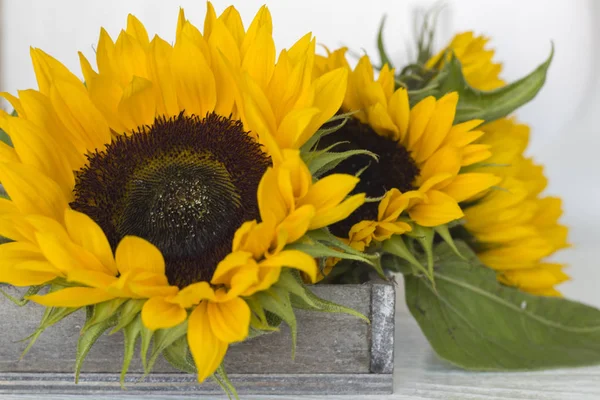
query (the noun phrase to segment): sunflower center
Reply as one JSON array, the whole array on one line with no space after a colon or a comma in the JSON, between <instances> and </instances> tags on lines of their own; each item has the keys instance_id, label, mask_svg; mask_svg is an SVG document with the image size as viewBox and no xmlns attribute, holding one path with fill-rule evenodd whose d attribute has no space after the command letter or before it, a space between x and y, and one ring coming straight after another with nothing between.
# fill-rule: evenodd
<instances>
[{"instance_id":1,"label":"sunflower center","mask_svg":"<svg viewBox=\"0 0 600 400\"><path fill-rule=\"evenodd\" d=\"M241 122L211 114L204 118L180 115L171 119L157 118L152 126L140 128L130 135L120 135L103 150L88 155L88 164L76 173L75 200L70 204L73 209L86 213L102 227L114 249L125 235L134 235L144 238L159 248L165 259L167 276L171 284L183 287L195 282L210 280L218 262L230 252L234 233L243 222L259 218L256 193L259 182L270 163L270 159L244 130Z\"/></svg>"},{"instance_id":2,"label":"sunflower center","mask_svg":"<svg viewBox=\"0 0 600 400\"><path fill-rule=\"evenodd\" d=\"M354 175L361 172L360 181L352 193L366 193L368 198L381 198L389 189L396 188L403 192L414 189L413 183L418 176L420 171L409 151L396 141L379 135L368 125L352 117L342 128L335 132L325 136L319 141L319 148L323 149L339 142L331 151L338 152L361 149L367 150L379 156L378 161L367 155L361 155L353 156L343 161L328 173L344 173ZM363 220L377 220L378 202L367 202L346 219L331 226L330 230L334 234L341 237L347 237L350 230L353 225Z\"/></svg>"}]
</instances>

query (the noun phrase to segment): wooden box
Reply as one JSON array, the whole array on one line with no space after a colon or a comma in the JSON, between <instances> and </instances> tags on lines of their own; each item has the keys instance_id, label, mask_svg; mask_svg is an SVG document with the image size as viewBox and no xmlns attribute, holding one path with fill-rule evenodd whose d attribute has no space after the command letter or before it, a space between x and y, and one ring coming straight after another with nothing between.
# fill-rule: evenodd
<instances>
[{"instance_id":1,"label":"wooden box","mask_svg":"<svg viewBox=\"0 0 600 400\"><path fill-rule=\"evenodd\" d=\"M350 315L312 312L297 310L298 330L296 358L291 360L291 340L287 327L276 333L265 335L231 347L226 357L226 369L239 394L383 394L392 392L395 291L392 283L368 283L363 285L323 285L312 288L318 296L355 309L369 317L371 324ZM122 333L101 337L85 360L79 384L75 385L73 372L76 344L84 315L76 313L44 332L23 360L18 360L27 342L19 341L35 331L43 311L42 307L32 303L20 308L4 298L0 298L0 318L2 329L0 340L0 395L5 394L87 394L108 395L112 398L126 398L132 395L192 395L221 393L220 387L210 380L201 385L197 384L196 376L179 372L161 359L150 375L143 380L138 356L134 357L126 383L127 390L120 389L119 378L123 348ZM19 294L14 288L3 287L8 293Z\"/></svg>"}]
</instances>

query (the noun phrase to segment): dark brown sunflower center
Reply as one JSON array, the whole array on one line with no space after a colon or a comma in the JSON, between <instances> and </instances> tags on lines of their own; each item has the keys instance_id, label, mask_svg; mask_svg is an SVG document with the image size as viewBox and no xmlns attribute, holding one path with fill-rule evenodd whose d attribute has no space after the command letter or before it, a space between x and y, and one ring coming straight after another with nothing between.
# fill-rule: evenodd
<instances>
[{"instance_id":1,"label":"dark brown sunflower center","mask_svg":"<svg viewBox=\"0 0 600 400\"><path fill-rule=\"evenodd\" d=\"M169 119L157 118L152 126L141 128L130 135L119 136L103 150L89 155L87 165L76 173L75 198L70 207L88 215L102 227L114 249L125 235L134 235L146 239L161 250L166 262L166 273L170 283L182 287L203 280L209 281L217 265L230 251L234 233L243 222L259 218L256 193L259 182L270 163L270 159L244 130L240 121L235 121L210 113L206 118L180 116Z\"/></svg>"},{"instance_id":2,"label":"dark brown sunflower center","mask_svg":"<svg viewBox=\"0 0 600 400\"><path fill-rule=\"evenodd\" d=\"M410 154L402 145L391 139L379 135L368 125L361 122L352 117L341 129L320 139L318 148L323 149L336 143L340 143L331 150L337 152L360 149L365 149L379 156L378 162L368 155L360 155L351 157L345 160L328 173L344 173L354 175L361 171L360 181L352 193L366 193L368 198L377 198L383 196L389 189L396 188L403 192L413 189L413 184L420 171ZM359 208L348 218L330 227L332 233L341 237L347 237L351 227L362 220L377 220L378 202L368 202Z\"/></svg>"}]
</instances>

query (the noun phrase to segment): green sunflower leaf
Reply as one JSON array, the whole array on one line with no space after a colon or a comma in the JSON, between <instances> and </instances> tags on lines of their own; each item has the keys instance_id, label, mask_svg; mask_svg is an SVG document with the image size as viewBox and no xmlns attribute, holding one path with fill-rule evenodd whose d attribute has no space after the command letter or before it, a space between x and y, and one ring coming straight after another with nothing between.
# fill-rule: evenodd
<instances>
[{"instance_id":1,"label":"green sunflower leaf","mask_svg":"<svg viewBox=\"0 0 600 400\"><path fill-rule=\"evenodd\" d=\"M388 64L389 68L393 68L391 61L386 51L384 42L383 37L383 33L387 16L385 14L381 20L378 32L377 39L377 46L380 58L381 63L380 64L380 70L386 64Z\"/></svg>"},{"instance_id":2,"label":"green sunflower leaf","mask_svg":"<svg viewBox=\"0 0 600 400\"><path fill-rule=\"evenodd\" d=\"M378 160L378 155L367 150L359 149L357 150L351 150L340 152L331 152L327 151L316 156L307 164L311 173L314 177L318 177L322 176L333 169L343 161L351 157L359 155L365 155L373 158L376 163Z\"/></svg>"},{"instance_id":3,"label":"green sunflower leaf","mask_svg":"<svg viewBox=\"0 0 600 400\"><path fill-rule=\"evenodd\" d=\"M104 321L109 318L115 316L120 308L127 299L117 298L97 304L92 307L90 307L91 311L91 316L87 319L85 324L82 328L82 334L88 329L93 326Z\"/></svg>"},{"instance_id":4,"label":"green sunflower leaf","mask_svg":"<svg viewBox=\"0 0 600 400\"><path fill-rule=\"evenodd\" d=\"M228 377L223 364L221 364L215 372L214 377L218 380L225 391L230 400L232 399L239 400L239 397L236 390L234 386Z\"/></svg>"},{"instance_id":5,"label":"green sunflower leaf","mask_svg":"<svg viewBox=\"0 0 600 400\"><path fill-rule=\"evenodd\" d=\"M290 294L285 290L276 287L272 287L265 291L257 293L254 296L260 303L265 310L274 314L285 322L289 326L292 340L292 359L295 358L297 331L297 323L293 308L290 299Z\"/></svg>"},{"instance_id":6,"label":"green sunflower leaf","mask_svg":"<svg viewBox=\"0 0 600 400\"><path fill-rule=\"evenodd\" d=\"M169 346L163 350L163 355L166 360L173 366L179 370L189 373L193 374L198 373L192 359L190 361L190 355L187 341L187 337L183 336L178 339L173 343Z\"/></svg>"},{"instance_id":7,"label":"green sunflower leaf","mask_svg":"<svg viewBox=\"0 0 600 400\"><path fill-rule=\"evenodd\" d=\"M465 369L490 371L531 370L600 364L600 310L580 303L562 298L534 296L503 285L498 282L494 271L484 266L466 244L457 240L456 246L465 259L461 259L447 243L440 243L435 250L437 260L435 268L436 291L425 277L413 275L405 275L406 301L410 310L434 349L440 357Z\"/></svg>"},{"instance_id":8,"label":"green sunflower leaf","mask_svg":"<svg viewBox=\"0 0 600 400\"><path fill-rule=\"evenodd\" d=\"M444 224L446 225L441 225L434 228L434 231L447 243L457 256L462 259L466 259L460 252L450 232L448 224Z\"/></svg>"},{"instance_id":9,"label":"green sunflower leaf","mask_svg":"<svg viewBox=\"0 0 600 400\"><path fill-rule=\"evenodd\" d=\"M339 114L332 117L312 136L302 145L301 149L301 153L303 158L309 156L310 152L314 150L319 140L323 137L327 135L335 132L343 127L351 116L357 112L355 111ZM333 123L341 120L337 125L333 125Z\"/></svg>"},{"instance_id":10,"label":"green sunflower leaf","mask_svg":"<svg viewBox=\"0 0 600 400\"><path fill-rule=\"evenodd\" d=\"M508 85L492 91L482 91L472 88L465 80L460 61L454 56L447 62L441 72L443 77L438 90L438 98L449 92L457 91L459 95L459 99L454 123L458 123L474 119L482 119L487 122L504 117L531 100L537 95L543 85L554 54L553 45L548 59L528 75Z\"/></svg>"},{"instance_id":11,"label":"green sunflower leaf","mask_svg":"<svg viewBox=\"0 0 600 400\"><path fill-rule=\"evenodd\" d=\"M320 298L310 291L307 290L307 295L310 300L310 305L304 298L294 295L291 296L292 303L294 308L302 309L306 310L330 313L346 314L351 315L364 320L365 322L370 323L370 319L363 314L351 308ZM312 306L316 303L317 307Z\"/></svg>"},{"instance_id":12,"label":"green sunflower leaf","mask_svg":"<svg viewBox=\"0 0 600 400\"><path fill-rule=\"evenodd\" d=\"M136 319L123 328L124 340L124 347L123 362L120 377L120 383L122 388L124 389L125 378L135 351L135 348L142 326L141 318L136 318Z\"/></svg>"},{"instance_id":13,"label":"green sunflower leaf","mask_svg":"<svg viewBox=\"0 0 600 400\"><path fill-rule=\"evenodd\" d=\"M27 291L21 298L17 298L0 289L0 294L1 294L16 305L20 307L24 306L29 303L29 299L26 298L36 294L45 286L42 285L38 286L31 286ZM0 236L0 240L2 239Z\"/></svg>"},{"instance_id":14,"label":"green sunflower leaf","mask_svg":"<svg viewBox=\"0 0 600 400\"><path fill-rule=\"evenodd\" d=\"M154 337L152 351L148 362L147 371L150 372L153 368L161 353L167 348L180 338L186 336L188 325L187 320L182 323L174 327L166 329L159 329L154 333Z\"/></svg>"},{"instance_id":15,"label":"green sunflower leaf","mask_svg":"<svg viewBox=\"0 0 600 400\"><path fill-rule=\"evenodd\" d=\"M137 316L140 312L146 300L144 299L129 299L121 308L119 314L119 319L117 324L109 334L113 334L119 331L129 325Z\"/></svg>"},{"instance_id":16,"label":"green sunflower leaf","mask_svg":"<svg viewBox=\"0 0 600 400\"><path fill-rule=\"evenodd\" d=\"M296 248L309 254L316 258L327 257L332 257L363 262L373 267L380 276L384 277L384 273L380 266L378 254L366 254L353 248L345 243L334 235L326 228L308 231L306 235L310 242L308 243L295 243L289 246L289 248Z\"/></svg>"},{"instance_id":17,"label":"green sunflower leaf","mask_svg":"<svg viewBox=\"0 0 600 400\"><path fill-rule=\"evenodd\" d=\"M155 332L145 327L142 322L141 329L141 341L140 354L145 374L149 373L147 359L147 357L151 342ZM139 317L141 321L141 314Z\"/></svg>"},{"instance_id":18,"label":"green sunflower leaf","mask_svg":"<svg viewBox=\"0 0 600 400\"><path fill-rule=\"evenodd\" d=\"M250 308L251 312L251 316L249 338L259 336L271 332L278 331L282 320L271 313L266 312L258 300L253 296L252 296L245 299Z\"/></svg>"},{"instance_id":19,"label":"green sunflower leaf","mask_svg":"<svg viewBox=\"0 0 600 400\"><path fill-rule=\"evenodd\" d=\"M117 316L113 315L112 317L94 325L81 334L78 341L75 365L75 383L78 383L79 377L84 360L92 347L104 332L117 324Z\"/></svg>"}]
</instances>

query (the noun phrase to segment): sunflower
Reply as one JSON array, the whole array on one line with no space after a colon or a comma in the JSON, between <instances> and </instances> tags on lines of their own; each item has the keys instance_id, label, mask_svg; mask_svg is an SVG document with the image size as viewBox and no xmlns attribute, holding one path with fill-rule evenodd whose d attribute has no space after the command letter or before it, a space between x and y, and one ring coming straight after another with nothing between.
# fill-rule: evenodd
<instances>
[{"instance_id":1,"label":"sunflower","mask_svg":"<svg viewBox=\"0 0 600 400\"><path fill-rule=\"evenodd\" d=\"M451 50L461 63L464 76L469 85L480 90L489 91L502 87L506 84L499 76L502 70L502 64L493 62L494 51L484 48L490 39L483 36L474 36L474 32L468 31L456 35L446 47L436 55L427 61L426 68L431 69L439 68L444 62L444 57L450 57L453 55L447 52Z\"/></svg>"},{"instance_id":2,"label":"sunflower","mask_svg":"<svg viewBox=\"0 0 600 400\"><path fill-rule=\"evenodd\" d=\"M491 174L464 172L463 168L484 160L491 155L488 145L473 143L484 133L476 129L483 121L475 120L453 125L458 97L457 93L450 93L439 99L427 97L411 108L407 91L403 88L395 89L394 71L384 64L376 80L369 56L363 56L354 70L350 68L345 57L346 48L342 48L320 58L316 70L316 76L340 67L348 69L348 89L341 108L341 112L354 112L353 116L341 129L320 139L320 147L327 148L334 145L336 150L366 149L378 157L376 162L370 156L357 156L340 163L333 171L355 174L360 173L361 179L355 190L366 194L372 200L361 207L347 219L330 227L333 233L349 240L354 247L363 249L373 241L380 242L411 230L411 225L403 214L407 213L411 221L423 227L436 227L464 217L459 203L469 199L496 184L500 180Z\"/></svg>"},{"instance_id":3,"label":"sunflower","mask_svg":"<svg viewBox=\"0 0 600 400\"><path fill-rule=\"evenodd\" d=\"M19 116L0 115L0 128L8 133L15 147L1 146L0 179L10 199L0 199L0 235L12 241L0 246L0 282L21 286L50 286L49 293L32 295L29 299L47 307L115 306L127 320L118 324L126 327L139 311L145 330L163 330L187 324L187 341L201 382L213 374L222 361L229 345L246 339L254 315L247 299L277 283L284 267L300 270L314 281L318 270L313 256L285 246L303 238L306 233L344 219L364 202L364 193L350 196L359 178L337 173L315 181L297 150L341 107L348 73L343 67L313 79L315 40L306 35L275 61L271 19L268 8L262 7L246 31L235 8L229 7L217 18L209 2L204 35L180 13L174 46L157 36L150 40L144 26L132 15L115 43L102 28L96 52L97 73L80 53L85 84L58 61L37 48L30 50L39 90L20 91L17 97L1 94L12 103Z\"/></svg>"},{"instance_id":4,"label":"sunflower","mask_svg":"<svg viewBox=\"0 0 600 400\"><path fill-rule=\"evenodd\" d=\"M541 195L547 184L542 167L524 155L529 141L530 128L512 118L505 118L483 125L480 129L485 133L476 143L488 145L493 155L483 164L475 167L474 171L492 173L503 180L498 184L499 190L491 191L465 210L465 227L477 242L478 255L484 264L498 271L498 279L504 283L534 294L556 296L561 294L553 287L569 278L563 271L564 265L544 260L558 250L568 246L567 237L568 229L558 222L562 213L561 198ZM484 49L487 39L474 36L471 31L457 35L448 45L461 63L466 80L473 87L480 90L491 90L504 86L505 82L499 76L502 66L493 62L494 51ZM428 67L440 66L445 49L427 63Z\"/></svg>"}]
</instances>

